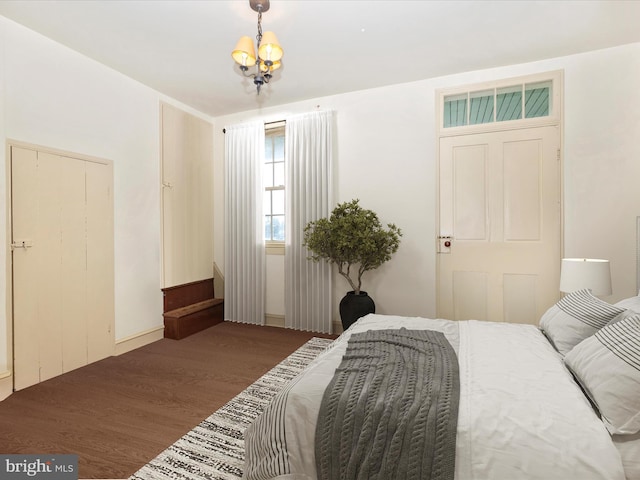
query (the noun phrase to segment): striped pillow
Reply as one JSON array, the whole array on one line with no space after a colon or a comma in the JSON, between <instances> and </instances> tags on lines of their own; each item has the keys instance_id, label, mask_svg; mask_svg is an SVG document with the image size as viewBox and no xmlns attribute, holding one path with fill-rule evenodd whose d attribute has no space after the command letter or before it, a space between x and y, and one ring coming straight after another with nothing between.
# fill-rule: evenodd
<instances>
[{"instance_id":1,"label":"striped pillow","mask_svg":"<svg viewBox=\"0 0 640 480\"><path fill-rule=\"evenodd\" d=\"M586 288L569 294L549 309L541 318L540 327L544 333L554 346L562 355L566 355L572 348L586 338L592 335L611 321L625 315L625 309L614 306L597 298Z\"/></svg>"},{"instance_id":2,"label":"striped pillow","mask_svg":"<svg viewBox=\"0 0 640 480\"><path fill-rule=\"evenodd\" d=\"M640 314L636 314L606 326L579 344L566 355L564 361L576 376L598 408L607 429L613 434L633 434L640 431Z\"/></svg>"}]
</instances>

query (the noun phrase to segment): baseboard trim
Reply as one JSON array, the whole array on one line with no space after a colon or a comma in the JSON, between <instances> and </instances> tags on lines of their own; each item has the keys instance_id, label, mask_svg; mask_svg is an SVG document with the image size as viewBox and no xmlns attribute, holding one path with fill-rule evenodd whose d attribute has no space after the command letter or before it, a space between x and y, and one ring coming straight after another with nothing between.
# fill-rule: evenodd
<instances>
[{"instance_id":1,"label":"baseboard trim","mask_svg":"<svg viewBox=\"0 0 640 480\"><path fill-rule=\"evenodd\" d=\"M12 374L9 370L4 372L0 372L0 402L10 396L13 392L13 379Z\"/></svg>"},{"instance_id":2,"label":"baseboard trim","mask_svg":"<svg viewBox=\"0 0 640 480\"><path fill-rule=\"evenodd\" d=\"M116 341L114 356L118 356L162 339L164 335L164 326L160 326L137 334L132 335Z\"/></svg>"},{"instance_id":3,"label":"baseboard trim","mask_svg":"<svg viewBox=\"0 0 640 480\"><path fill-rule=\"evenodd\" d=\"M266 316L265 314L265 325L268 326L276 327L285 328L285 319L284 315L271 315L267 314Z\"/></svg>"}]
</instances>

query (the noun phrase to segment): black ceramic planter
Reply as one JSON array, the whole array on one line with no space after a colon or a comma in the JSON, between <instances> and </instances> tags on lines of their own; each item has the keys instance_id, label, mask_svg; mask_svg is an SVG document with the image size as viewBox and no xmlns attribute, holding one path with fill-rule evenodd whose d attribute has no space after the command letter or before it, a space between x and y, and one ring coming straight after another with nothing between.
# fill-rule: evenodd
<instances>
[{"instance_id":1,"label":"black ceramic planter","mask_svg":"<svg viewBox=\"0 0 640 480\"><path fill-rule=\"evenodd\" d=\"M368 296L367 292L361 291L357 296L354 291L349 291L344 298L340 301L339 308L343 330L345 330L360 318L370 313L375 313L375 304L372 298Z\"/></svg>"}]
</instances>

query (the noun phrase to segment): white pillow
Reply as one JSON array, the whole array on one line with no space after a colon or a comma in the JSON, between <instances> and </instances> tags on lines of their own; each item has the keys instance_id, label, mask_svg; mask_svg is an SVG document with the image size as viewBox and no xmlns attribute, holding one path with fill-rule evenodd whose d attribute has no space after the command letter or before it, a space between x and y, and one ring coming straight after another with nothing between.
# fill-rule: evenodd
<instances>
[{"instance_id":1,"label":"white pillow","mask_svg":"<svg viewBox=\"0 0 640 480\"><path fill-rule=\"evenodd\" d=\"M598 408L607 429L613 434L633 434L640 431L640 314L635 314L620 321L606 326L579 344L566 355L564 360L566 364L574 373Z\"/></svg>"},{"instance_id":2,"label":"white pillow","mask_svg":"<svg viewBox=\"0 0 640 480\"><path fill-rule=\"evenodd\" d=\"M632 310L637 313L640 313L640 296L634 296L636 297L631 297L620 301L614 304L614 305L624 309L628 309Z\"/></svg>"},{"instance_id":3,"label":"white pillow","mask_svg":"<svg viewBox=\"0 0 640 480\"><path fill-rule=\"evenodd\" d=\"M540 321L540 327L544 333L554 346L562 355L566 355L573 347L625 312L622 308L614 306L593 296L587 288L568 294L543 314Z\"/></svg>"}]
</instances>

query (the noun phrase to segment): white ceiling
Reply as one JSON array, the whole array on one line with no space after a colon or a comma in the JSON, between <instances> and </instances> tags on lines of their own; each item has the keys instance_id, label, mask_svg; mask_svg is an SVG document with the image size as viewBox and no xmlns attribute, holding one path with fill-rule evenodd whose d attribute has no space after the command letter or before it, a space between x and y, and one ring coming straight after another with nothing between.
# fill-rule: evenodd
<instances>
[{"instance_id":1,"label":"white ceiling","mask_svg":"<svg viewBox=\"0 0 640 480\"><path fill-rule=\"evenodd\" d=\"M284 48L283 67L275 73L274 80L257 98L252 82L242 77L229 55L240 35L256 36L257 13L250 9L249 0L170 1L140 0L32 0L28 1L0 0L0 14L76 50L200 111L214 116L335 94L456 73L556 57L640 41L640 1L577 1L529 1L271 0L271 9L263 15L263 31L274 30Z\"/></svg>"}]
</instances>

